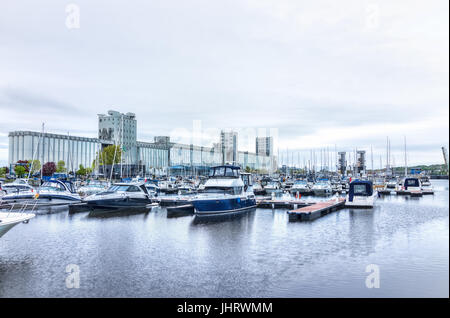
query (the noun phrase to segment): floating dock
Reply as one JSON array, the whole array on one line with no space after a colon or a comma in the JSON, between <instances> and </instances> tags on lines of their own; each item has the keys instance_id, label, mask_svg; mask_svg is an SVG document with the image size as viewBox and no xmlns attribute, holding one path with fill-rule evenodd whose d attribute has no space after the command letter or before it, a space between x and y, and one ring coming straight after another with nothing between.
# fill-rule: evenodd
<instances>
[{"instance_id":1,"label":"floating dock","mask_svg":"<svg viewBox=\"0 0 450 318\"><path fill-rule=\"evenodd\" d=\"M160 197L153 199L153 202L160 203L158 204L162 207L168 207L186 205L191 204L190 199L191 198L183 197L167 197L161 196L163 197Z\"/></svg>"},{"instance_id":2,"label":"floating dock","mask_svg":"<svg viewBox=\"0 0 450 318\"><path fill-rule=\"evenodd\" d=\"M309 202L302 200L286 200L278 199L280 200L274 199L262 199L258 200L257 198L257 206L258 208L279 209L297 209L301 207L305 207L314 204L314 202Z\"/></svg>"},{"instance_id":3,"label":"floating dock","mask_svg":"<svg viewBox=\"0 0 450 318\"><path fill-rule=\"evenodd\" d=\"M314 220L320 217L343 208L345 205L345 198L340 198L337 200L333 200L320 202L297 209L291 210L287 212L289 216L289 221L309 221Z\"/></svg>"},{"instance_id":4,"label":"floating dock","mask_svg":"<svg viewBox=\"0 0 450 318\"><path fill-rule=\"evenodd\" d=\"M424 195L433 195L434 193L435 192L431 189L424 189L421 191L412 191L414 192L407 190L380 190L379 189L378 194L383 195L389 195L393 194L400 195L409 195L413 196L420 197Z\"/></svg>"}]
</instances>

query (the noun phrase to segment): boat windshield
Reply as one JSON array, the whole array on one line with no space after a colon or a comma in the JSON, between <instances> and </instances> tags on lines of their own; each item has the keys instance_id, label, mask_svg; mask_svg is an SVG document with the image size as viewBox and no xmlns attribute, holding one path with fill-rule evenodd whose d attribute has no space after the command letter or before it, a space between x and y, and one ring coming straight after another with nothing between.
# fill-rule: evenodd
<instances>
[{"instance_id":1,"label":"boat windshield","mask_svg":"<svg viewBox=\"0 0 450 318\"><path fill-rule=\"evenodd\" d=\"M61 184L57 182L53 182L49 181L48 182L44 182L42 186L41 185L41 189L51 190L56 191L64 191L66 190L64 186Z\"/></svg>"},{"instance_id":2,"label":"boat windshield","mask_svg":"<svg viewBox=\"0 0 450 318\"><path fill-rule=\"evenodd\" d=\"M295 185L304 185L308 183L304 180L298 180L300 181L297 181L296 180Z\"/></svg>"},{"instance_id":3,"label":"boat windshield","mask_svg":"<svg viewBox=\"0 0 450 318\"><path fill-rule=\"evenodd\" d=\"M86 185L86 187L93 188L102 188L105 186L99 183L93 183L91 184Z\"/></svg>"},{"instance_id":4,"label":"boat windshield","mask_svg":"<svg viewBox=\"0 0 450 318\"><path fill-rule=\"evenodd\" d=\"M229 194L231 195L236 194L240 194L242 191L242 187L205 187L204 191L202 192L212 194L210 193L218 194L216 193L225 194Z\"/></svg>"},{"instance_id":5,"label":"boat windshield","mask_svg":"<svg viewBox=\"0 0 450 318\"><path fill-rule=\"evenodd\" d=\"M367 188L365 184L356 184L355 186L354 184L353 191L354 195L366 195L367 193Z\"/></svg>"},{"instance_id":6,"label":"boat windshield","mask_svg":"<svg viewBox=\"0 0 450 318\"><path fill-rule=\"evenodd\" d=\"M406 178L405 183L406 186L419 187L419 183L418 179L407 179Z\"/></svg>"},{"instance_id":7,"label":"boat windshield","mask_svg":"<svg viewBox=\"0 0 450 318\"><path fill-rule=\"evenodd\" d=\"M108 190L108 192L139 192L141 191L138 186L132 185L112 185Z\"/></svg>"},{"instance_id":8,"label":"boat windshield","mask_svg":"<svg viewBox=\"0 0 450 318\"><path fill-rule=\"evenodd\" d=\"M239 177L239 169L232 167L215 167L210 170L210 172L209 176L212 177Z\"/></svg>"}]
</instances>

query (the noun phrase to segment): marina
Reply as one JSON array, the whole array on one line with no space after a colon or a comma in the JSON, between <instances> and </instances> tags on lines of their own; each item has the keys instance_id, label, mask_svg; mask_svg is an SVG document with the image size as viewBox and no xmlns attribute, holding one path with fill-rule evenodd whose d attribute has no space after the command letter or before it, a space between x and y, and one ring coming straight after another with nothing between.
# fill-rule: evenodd
<instances>
[{"instance_id":1,"label":"marina","mask_svg":"<svg viewBox=\"0 0 450 318\"><path fill-rule=\"evenodd\" d=\"M431 180L436 194L419 198L408 196L384 196L378 199L373 209L354 209L339 205L313 221L291 222L292 209L283 207L259 208L239 216L218 218L204 222L198 220L192 212L172 217L167 207L158 206L139 214L125 212L109 217L91 217L88 211L70 214L67 207L58 213L38 214L26 224L17 225L0 239L0 297L250 297L296 297L333 296L336 292L343 296L431 297L448 295L448 180ZM365 264L380 263L385 275L383 290L366 289L365 284ZM64 283L67 264L77 264L82 274L80 289L67 289ZM323 202L305 207L319 212L318 206L329 206L330 199L319 197L308 197L308 203ZM219 276L221 283L213 283ZM297 212L306 208L299 205ZM415 281L408 280L413 273ZM342 196L338 205L346 198ZM428 266L431 259L434 266Z\"/></svg>"}]
</instances>

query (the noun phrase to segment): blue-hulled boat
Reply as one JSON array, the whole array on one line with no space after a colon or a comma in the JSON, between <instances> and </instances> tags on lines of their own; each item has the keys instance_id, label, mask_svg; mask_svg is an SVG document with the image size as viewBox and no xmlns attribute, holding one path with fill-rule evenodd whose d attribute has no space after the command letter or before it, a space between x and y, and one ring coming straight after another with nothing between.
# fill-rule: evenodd
<instances>
[{"instance_id":1,"label":"blue-hulled boat","mask_svg":"<svg viewBox=\"0 0 450 318\"><path fill-rule=\"evenodd\" d=\"M204 188L203 193L196 196L191 200L194 207L194 213L198 215L210 215L229 214L247 211L256 207L256 201L252 186L251 174L240 174L240 166L224 165L211 168L209 178L206 182Z\"/></svg>"}]
</instances>

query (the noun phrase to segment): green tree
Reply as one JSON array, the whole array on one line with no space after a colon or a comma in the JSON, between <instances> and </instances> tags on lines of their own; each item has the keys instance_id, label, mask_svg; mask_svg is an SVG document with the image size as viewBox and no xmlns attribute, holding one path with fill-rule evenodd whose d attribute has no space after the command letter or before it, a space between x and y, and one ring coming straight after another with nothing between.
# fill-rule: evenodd
<instances>
[{"instance_id":1,"label":"green tree","mask_svg":"<svg viewBox=\"0 0 450 318\"><path fill-rule=\"evenodd\" d=\"M6 175L6 169L7 168L3 167L1 168L0 169L0 177L5 177Z\"/></svg>"},{"instance_id":2,"label":"green tree","mask_svg":"<svg viewBox=\"0 0 450 318\"><path fill-rule=\"evenodd\" d=\"M35 159L36 160L29 160L29 166L31 170L32 175L33 174L39 171L40 171L41 167L41 164L39 160Z\"/></svg>"},{"instance_id":3,"label":"green tree","mask_svg":"<svg viewBox=\"0 0 450 318\"><path fill-rule=\"evenodd\" d=\"M61 173L65 172L66 170L65 166L65 162L62 160L61 160L57 162L57 165L56 172Z\"/></svg>"},{"instance_id":4,"label":"green tree","mask_svg":"<svg viewBox=\"0 0 450 318\"><path fill-rule=\"evenodd\" d=\"M98 160L98 164L101 165L110 165L120 163L122 155L122 149L118 146L114 145L110 145L110 146L105 147L98 155L96 160ZM96 163L96 162L92 163L95 167Z\"/></svg>"},{"instance_id":5,"label":"green tree","mask_svg":"<svg viewBox=\"0 0 450 318\"><path fill-rule=\"evenodd\" d=\"M20 165L16 165L14 169L15 173L18 176L16 177L22 178L26 172L26 171L25 167L24 167Z\"/></svg>"},{"instance_id":6,"label":"green tree","mask_svg":"<svg viewBox=\"0 0 450 318\"><path fill-rule=\"evenodd\" d=\"M82 164L79 165L79 170L76 171L76 174L80 176L86 175L86 170Z\"/></svg>"}]
</instances>

